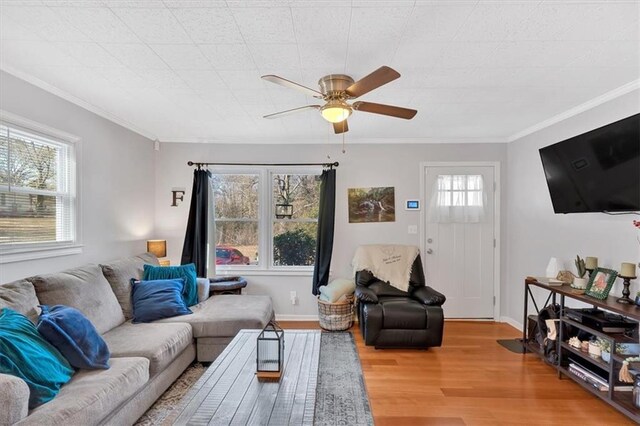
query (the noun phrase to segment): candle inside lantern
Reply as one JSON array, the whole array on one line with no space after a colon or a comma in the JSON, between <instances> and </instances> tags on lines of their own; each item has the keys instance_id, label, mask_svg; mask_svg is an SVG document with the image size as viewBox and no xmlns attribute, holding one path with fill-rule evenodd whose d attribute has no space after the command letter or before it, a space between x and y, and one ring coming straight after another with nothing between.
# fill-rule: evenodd
<instances>
[{"instance_id":1,"label":"candle inside lantern","mask_svg":"<svg viewBox=\"0 0 640 426\"><path fill-rule=\"evenodd\" d=\"M596 269L598 265L598 258L596 257L586 257L585 262L585 268L588 269Z\"/></svg>"},{"instance_id":2,"label":"candle inside lantern","mask_svg":"<svg viewBox=\"0 0 640 426\"><path fill-rule=\"evenodd\" d=\"M621 265L620 274L620 276L625 277L629 277L629 278L637 276L636 275L636 268L634 263L623 262Z\"/></svg>"}]
</instances>

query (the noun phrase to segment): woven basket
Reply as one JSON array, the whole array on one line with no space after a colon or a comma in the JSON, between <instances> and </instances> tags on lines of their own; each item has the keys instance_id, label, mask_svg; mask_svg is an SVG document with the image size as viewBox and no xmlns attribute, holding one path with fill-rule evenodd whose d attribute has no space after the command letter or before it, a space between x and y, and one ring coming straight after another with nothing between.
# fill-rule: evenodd
<instances>
[{"instance_id":1,"label":"woven basket","mask_svg":"<svg viewBox=\"0 0 640 426\"><path fill-rule=\"evenodd\" d=\"M353 317L354 307L353 303L354 299L354 295L348 295L345 302L333 303L323 301L318 298L319 323L321 328L330 331L343 331L349 329L353 323Z\"/></svg>"}]
</instances>

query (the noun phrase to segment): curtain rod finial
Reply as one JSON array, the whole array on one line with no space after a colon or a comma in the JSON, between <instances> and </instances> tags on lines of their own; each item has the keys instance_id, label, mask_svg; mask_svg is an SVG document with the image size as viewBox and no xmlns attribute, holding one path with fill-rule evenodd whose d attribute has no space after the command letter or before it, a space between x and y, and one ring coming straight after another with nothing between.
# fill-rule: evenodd
<instances>
[{"instance_id":1,"label":"curtain rod finial","mask_svg":"<svg viewBox=\"0 0 640 426\"><path fill-rule=\"evenodd\" d=\"M187 164L188 166L192 166L195 164L191 161L188 161Z\"/></svg>"}]
</instances>

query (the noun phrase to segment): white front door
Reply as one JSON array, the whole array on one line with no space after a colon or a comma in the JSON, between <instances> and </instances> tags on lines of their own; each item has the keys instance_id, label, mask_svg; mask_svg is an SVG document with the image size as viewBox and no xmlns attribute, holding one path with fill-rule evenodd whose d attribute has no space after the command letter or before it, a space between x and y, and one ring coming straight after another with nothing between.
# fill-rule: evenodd
<instances>
[{"instance_id":1,"label":"white front door","mask_svg":"<svg viewBox=\"0 0 640 426\"><path fill-rule=\"evenodd\" d=\"M494 206L495 188L494 179L495 171L493 166L434 166L428 165L424 167L425 213L425 233L423 241L423 254L427 284L445 295L447 299L443 307L445 318L494 318L494 302L495 210Z\"/></svg>"}]
</instances>

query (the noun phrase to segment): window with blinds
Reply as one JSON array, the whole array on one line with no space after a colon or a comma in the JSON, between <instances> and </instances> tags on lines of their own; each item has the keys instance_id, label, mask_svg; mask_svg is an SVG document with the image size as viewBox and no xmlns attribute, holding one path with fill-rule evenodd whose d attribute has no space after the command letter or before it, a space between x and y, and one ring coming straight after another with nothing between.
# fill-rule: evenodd
<instances>
[{"instance_id":1,"label":"window with blinds","mask_svg":"<svg viewBox=\"0 0 640 426\"><path fill-rule=\"evenodd\" d=\"M75 153L73 143L57 139L4 122L0 122L0 249L43 248L74 243L76 239Z\"/></svg>"}]
</instances>

